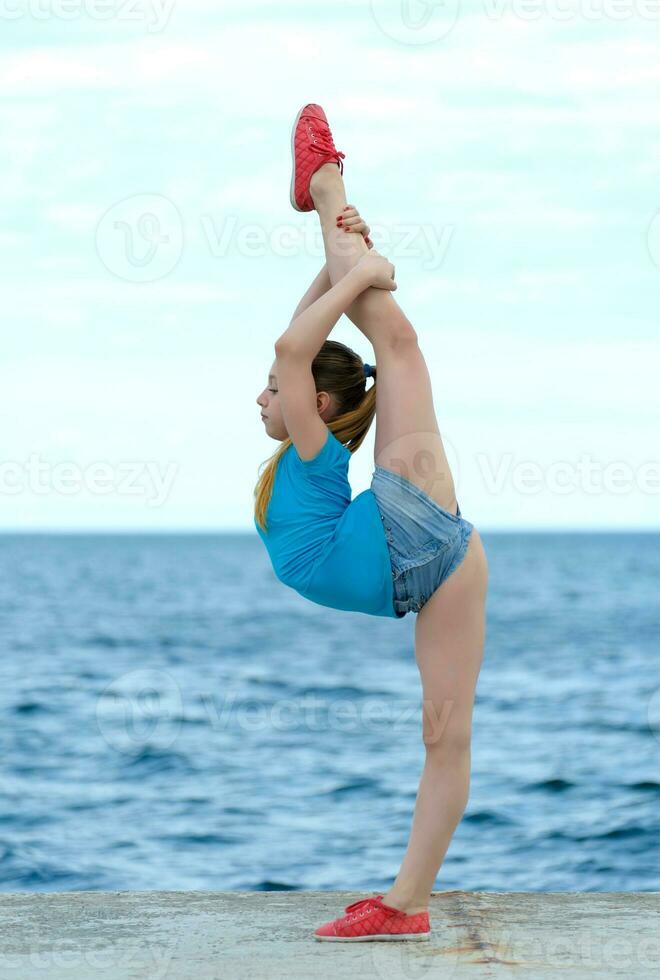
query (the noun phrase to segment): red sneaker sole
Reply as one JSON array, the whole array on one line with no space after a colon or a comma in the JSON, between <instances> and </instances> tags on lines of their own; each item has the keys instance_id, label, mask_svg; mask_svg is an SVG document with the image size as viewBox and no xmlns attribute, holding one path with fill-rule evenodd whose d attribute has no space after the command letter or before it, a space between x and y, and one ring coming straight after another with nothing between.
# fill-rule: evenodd
<instances>
[{"instance_id":1,"label":"red sneaker sole","mask_svg":"<svg viewBox=\"0 0 660 980\"><path fill-rule=\"evenodd\" d=\"M290 201L293 208L301 213L302 209L297 204L295 198L295 179L296 175L295 160L295 133L300 118L306 106L303 106L298 113L292 128L291 141L292 169L292 174L290 190Z\"/></svg>"},{"instance_id":2,"label":"red sneaker sole","mask_svg":"<svg viewBox=\"0 0 660 980\"><path fill-rule=\"evenodd\" d=\"M314 938L321 941L355 942L372 941L428 941L430 938L430 933L417 933L413 934L393 934L371 935L351 937L325 936L321 936L314 934Z\"/></svg>"}]
</instances>

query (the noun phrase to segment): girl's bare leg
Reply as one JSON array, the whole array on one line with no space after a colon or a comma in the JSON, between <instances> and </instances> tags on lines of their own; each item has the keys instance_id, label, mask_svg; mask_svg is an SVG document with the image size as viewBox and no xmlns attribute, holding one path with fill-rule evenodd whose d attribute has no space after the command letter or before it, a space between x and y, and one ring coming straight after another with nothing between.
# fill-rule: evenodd
<instances>
[{"instance_id":1,"label":"girl's bare leg","mask_svg":"<svg viewBox=\"0 0 660 980\"><path fill-rule=\"evenodd\" d=\"M395 881L383 898L384 902L411 913L428 908L429 898L445 854L468 801L471 763L471 728L475 691L485 643L485 621L488 568L481 537L475 527L472 532L466 556L458 567L422 607L415 624L415 654L422 682L423 710L422 731L426 755L418 792L407 850Z\"/></svg>"},{"instance_id":2,"label":"girl's bare leg","mask_svg":"<svg viewBox=\"0 0 660 980\"><path fill-rule=\"evenodd\" d=\"M378 372L376 391L376 433L374 455L376 464L398 473L420 487L442 507L456 513L457 507L454 484L436 418L429 371L417 341L417 334L394 298L388 291L370 287L349 308L347 315L373 345ZM326 164L313 175L310 190L321 223L329 275L333 284L350 270L368 250L362 236L346 232L337 227L336 219L346 204L343 180L336 164Z\"/></svg>"},{"instance_id":3,"label":"girl's bare leg","mask_svg":"<svg viewBox=\"0 0 660 980\"><path fill-rule=\"evenodd\" d=\"M426 754L407 851L395 881L383 901L411 913L427 908L430 893L456 827L464 811L469 794L471 727L475 691L485 643L485 615L488 569L480 534L474 527L464 560L424 605L415 623L415 652L422 683L423 701L422 731ZM420 487L444 507L456 513L454 486L437 424L428 371L413 328L390 293L370 287L347 310L349 317L373 344L378 368L375 463L400 473ZM329 274L333 284L351 268L368 249L361 236L338 230L335 219L346 204L343 183L336 165L323 166L312 179L311 193L321 221ZM437 479L429 481L429 457L435 469Z\"/></svg>"}]
</instances>

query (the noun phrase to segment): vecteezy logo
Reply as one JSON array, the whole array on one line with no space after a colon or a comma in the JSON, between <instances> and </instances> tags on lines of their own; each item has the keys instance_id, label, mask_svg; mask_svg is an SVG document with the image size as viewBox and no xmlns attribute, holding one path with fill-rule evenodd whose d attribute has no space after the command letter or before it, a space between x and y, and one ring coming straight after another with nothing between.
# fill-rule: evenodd
<instances>
[{"instance_id":1,"label":"vecteezy logo","mask_svg":"<svg viewBox=\"0 0 660 980\"><path fill-rule=\"evenodd\" d=\"M648 230L647 239L648 248L651 259L660 271L660 212L658 212L652 220Z\"/></svg>"},{"instance_id":2,"label":"vecteezy logo","mask_svg":"<svg viewBox=\"0 0 660 980\"><path fill-rule=\"evenodd\" d=\"M183 223L178 209L168 198L157 194L139 194L121 200L108 209L99 221L96 231L96 249L100 259L108 270L121 279L132 282L150 282L163 278L174 269L181 257L183 249Z\"/></svg>"},{"instance_id":3,"label":"vecteezy logo","mask_svg":"<svg viewBox=\"0 0 660 980\"><path fill-rule=\"evenodd\" d=\"M453 28L458 18L459 10L459 0L371 0L372 16L383 33L395 41L403 44L420 45L431 43L446 37Z\"/></svg>"},{"instance_id":4,"label":"vecteezy logo","mask_svg":"<svg viewBox=\"0 0 660 980\"><path fill-rule=\"evenodd\" d=\"M410 432L396 438L380 449L376 462L419 487L426 495L439 501L435 495L446 496L451 479L455 495L459 498L460 459L455 447L443 429L442 434L432 431Z\"/></svg>"},{"instance_id":5,"label":"vecteezy logo","mask_svg":"<svg viewBox=\"0 0 660 980\"><path fill-rule=\"evenodd\" d=\"M120 752L132 753L146 745L162 749L170 746L178 736L183 705L181 690L172 675L160 669L139 668L117 677L101 692L95 707L98 729L108 745Z\"/></svg>"},{"instance_id":6,"label":"vecteezy logo","mask_svg":"<svg viewBox=\"0 0 660 980\"><path fill-rule=\"evenodd\" d=\"M429 951L424 952L424 946L431 944L415 942L368 942L371 963L377 975L382 980L435 980L440 977L444 980L449 980L457 974L459 965L466 965L459 960L458 944L449 945L442 943L440 938L431 934L431 940L435 940L442 948L433 950L435 955L429 956Z\"/></svg>"}]
</instances>

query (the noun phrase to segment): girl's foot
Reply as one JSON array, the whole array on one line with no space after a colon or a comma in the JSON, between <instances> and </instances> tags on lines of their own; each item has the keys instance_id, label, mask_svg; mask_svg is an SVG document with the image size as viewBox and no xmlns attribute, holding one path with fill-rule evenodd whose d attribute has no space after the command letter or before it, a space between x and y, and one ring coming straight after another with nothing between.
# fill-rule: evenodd
<instances>
[{"instance_id":1,"label":"girl's foot","mask_svg":"<svg viewBox=\"0 0 660 980\"><path fill-rule=\"evenodd\" d=\"M298 113L292 130L292 176L290 194L291 205L298 211L312 211L315 207L310 192L310 181L313 174L324 165L332 162L338 165L342 175L344 154L336 149L325 112L320 105L306 104Z\"/></svg>"},{"instance_id":2,"label":"girl's foot","mask_svg":"<svg viewBox=\"0 0 660 980\"><path fill-rule=\"evenodd\" d=\"M317 928L314 933L315 939L333 941L390 941L403 940L426 941L430 939L430 925L428 912L409 915L383 902L381 895L354 902L345 907L346 914Z\"/></svg>"}]
</instances>

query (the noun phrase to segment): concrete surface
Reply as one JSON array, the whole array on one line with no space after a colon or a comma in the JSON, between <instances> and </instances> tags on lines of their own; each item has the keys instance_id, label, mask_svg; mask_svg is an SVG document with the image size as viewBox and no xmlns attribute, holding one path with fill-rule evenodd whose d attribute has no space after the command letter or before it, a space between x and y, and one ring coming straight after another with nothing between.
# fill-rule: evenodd
<instances>
[{"instance_id":1,"label":"concrete surface","mask_svg":"<svg viewBox=\"0 0 660 980\"><path fill-rule=\"evenodd\" d=\"M315 978L396 980L400 978L501 977L640 980L660 977L660 893L507 893L450 891L433 893L430 909L432 932L430 942L321 943L312 938L313 928L343 911L344 906L369 893L276 892L85 892L0 894L0 978L15 980L75 980L147 978L151 980L238 980L242 978Z\"/></svg>"}]
</instances>

